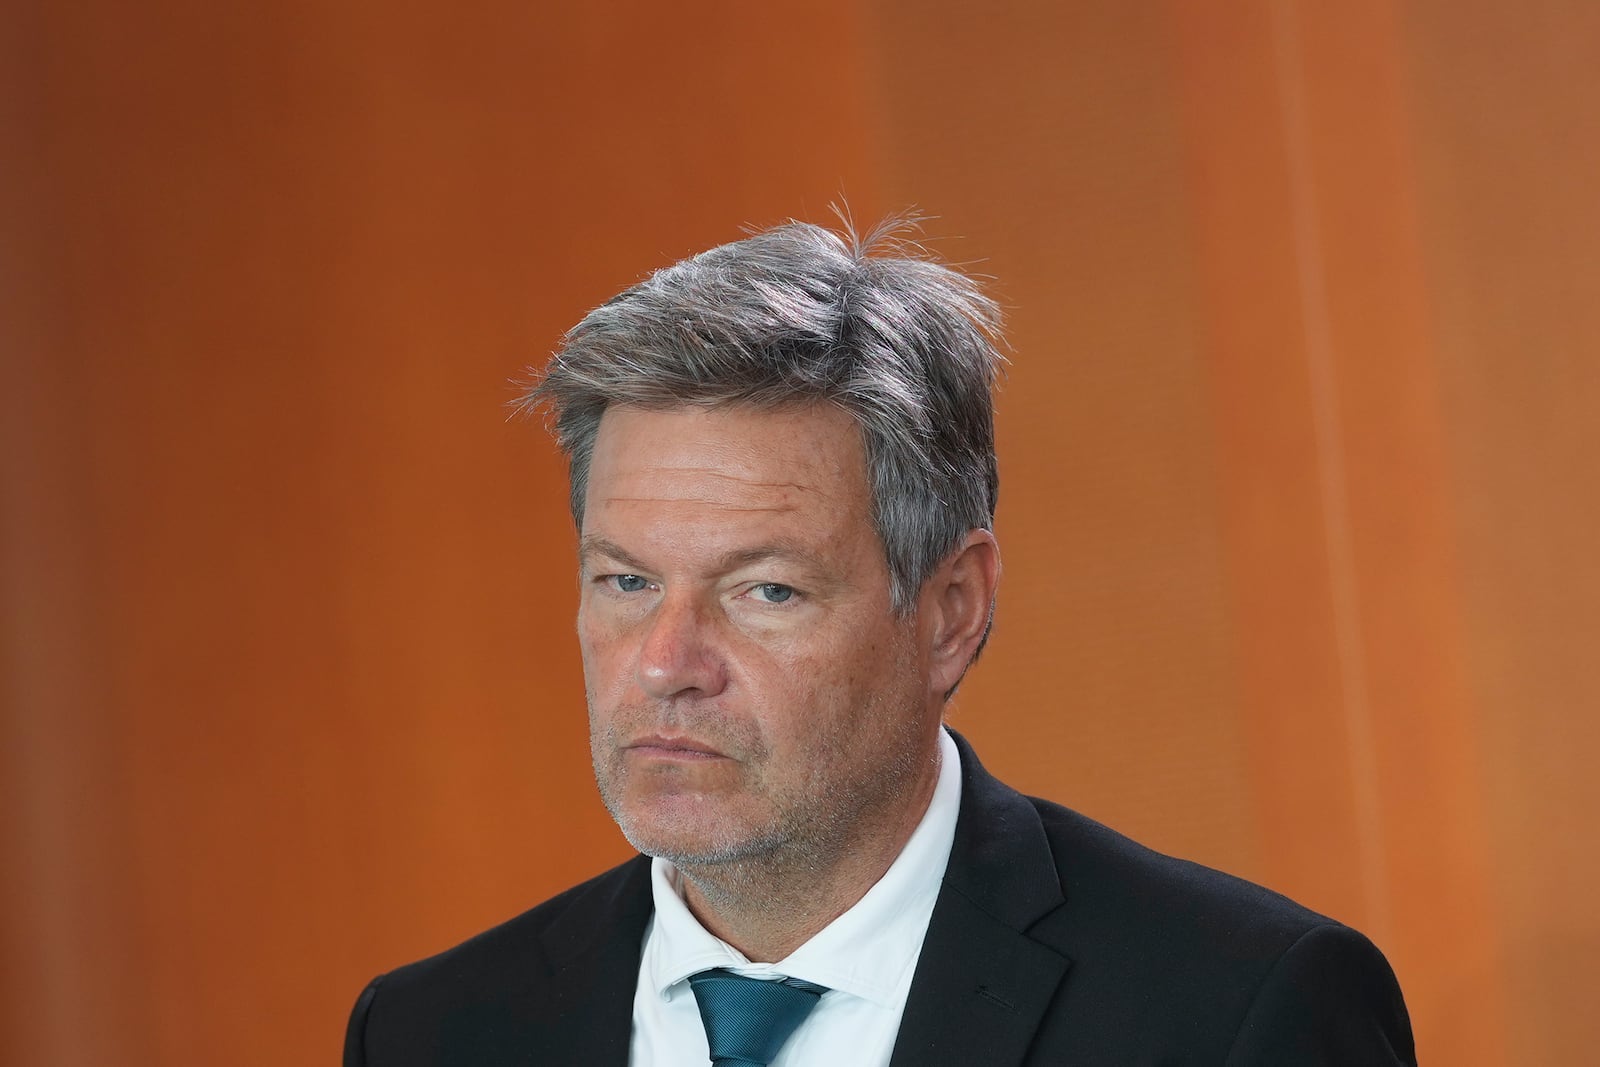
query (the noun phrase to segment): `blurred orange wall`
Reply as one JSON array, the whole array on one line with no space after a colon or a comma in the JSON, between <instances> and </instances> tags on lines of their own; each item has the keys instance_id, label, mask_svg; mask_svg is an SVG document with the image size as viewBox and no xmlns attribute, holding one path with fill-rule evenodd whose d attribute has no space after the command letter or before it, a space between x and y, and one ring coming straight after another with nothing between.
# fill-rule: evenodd
<instances>
[{"instance_id":1,"label":"blurred orange wall","mask_svg":"<svg viewBox=\"0 0 1600 1067\"><path fill-rule=\"evenodd\" d=\"M627 855L589 784L562 467L536 425L506 420L511 379L584 311L656 265L791 215L822 221L842 193L862 220L912 202L933 213L933 248L990 276L1010 312L1015 361L1000 401L1004 586L995 640L951 715L997 772L1159 846L1263 881L1374 934L1402 976L1425 1063L1578 1063L1600 1040L1594 1015L1600 736L1600 556L1600 303L1600 141L1600 15L1581 3L1025 3L975 10L952 2L535 6L508 4L117 5L12 5L0 30L0 760L0 965L0 1060L60 1064L312 1063L334 1057L349 1002L371 974L456 941Z\"/></svg>"}]
</instances>

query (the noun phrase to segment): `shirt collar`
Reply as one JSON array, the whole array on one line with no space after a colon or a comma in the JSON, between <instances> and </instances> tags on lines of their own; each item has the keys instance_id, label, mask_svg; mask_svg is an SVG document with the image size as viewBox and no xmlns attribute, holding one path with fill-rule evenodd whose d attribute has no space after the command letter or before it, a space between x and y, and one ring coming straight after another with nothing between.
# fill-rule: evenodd
<instances>
[{"instance_id":1,"label":"shirt collar","mask_svg":"<svg viewBox=\"0 0 1600 1067\"><path fill-rule=\"evenodd\" d=\"M883 877L854 905L783 960L772 964L752 963L740 951L703 929L682 899L681 875L668 860L653 859L651 877L655 912L646 942L643 966L652 988L666 1000L687 991L687 976L718 966L756 977L781 975L805 980L892 1007L917 960L951 850L960 803L959 753L947 732L940 729L940 768L932 799L916 829Z\"/></svg>"}]
</instances>

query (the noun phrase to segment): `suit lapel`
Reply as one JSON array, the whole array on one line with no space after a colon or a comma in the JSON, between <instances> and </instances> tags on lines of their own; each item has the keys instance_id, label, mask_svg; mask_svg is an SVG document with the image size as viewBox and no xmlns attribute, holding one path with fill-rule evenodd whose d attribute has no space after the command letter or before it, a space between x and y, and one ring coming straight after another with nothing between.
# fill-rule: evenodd
<instances>
[{"instance_id":1,"label":"suit lapel","mask_svg":"<svg viewBox=\"0 0 1600 1067\"><path fill-rule=\"evenodd\" d=\"M1065 903L1053 856L1036 811L1027 800L986 774L964 739L954 735L961 754L963 775L962 803L952 853L914 976L890 1067L1013 1067L1021 1063L1043 1016L1071 963L1066 956L1026 935L1029 929Z\"/></svg>"},{"instance_id":2,"label":"suit lapel","mask_svg":"<svg viewBox=\"0 0 1600 1067\"><path fill-rule=\"evenodd\" d=\"M543 946L551 966L549 1005L551 1013L541 1030L549 1036L536 1063L580 1063L594 1067L627 1067L633 1007L645 928L652 913L648 857L639 857L624 867L620 879L600 887L578 901L543 933Z\"/></svg>"}]
</instances>

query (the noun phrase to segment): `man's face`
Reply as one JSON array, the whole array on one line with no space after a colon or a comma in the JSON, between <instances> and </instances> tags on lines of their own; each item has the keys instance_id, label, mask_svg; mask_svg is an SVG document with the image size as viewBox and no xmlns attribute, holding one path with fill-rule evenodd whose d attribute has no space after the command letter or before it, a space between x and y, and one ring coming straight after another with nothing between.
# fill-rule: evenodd
<instances>
[{"instance_id":1,"label":"man's face","mask_svg":"<svg viewBox=\"0 0 1600 1067\"><path fill-rule=\"evenodd\" d=\"M578 626L585 668L595 771L606 804L636 848L686 865L779 856L821 861L876 831L907 834L921 814L934 777L941 699L932 691L916 617L894 614L884 552L873 525L863 446L854 420L835 407L819 405L772 410L746 406L652 410L615 405L604 414L592 458L580 548L582 587Z\"/></svg>"}]
</instances>

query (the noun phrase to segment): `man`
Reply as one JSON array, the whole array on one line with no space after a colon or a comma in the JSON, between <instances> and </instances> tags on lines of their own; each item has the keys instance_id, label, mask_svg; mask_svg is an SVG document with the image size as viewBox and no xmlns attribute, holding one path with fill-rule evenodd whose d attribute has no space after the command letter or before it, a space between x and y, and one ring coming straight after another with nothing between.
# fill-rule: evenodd
<instances>
[{"instance_id":1,"label":"man","mask_svg":"<svg viewBox=\"0 0 1600 1067\"><path fill-rule=\"evenodd\" d=\"M1008 790L942 722L943 708L986 639L1001 566L992 526L997 485L990 395L997 367L995 307L969 279L878 233L864 241L791 223L670 266L592 312L568 336L525 402L550 408L571 469L571 507L579 528L580 624L595 773L606 805L641 856L451 950L374 980L352 1012L346 1067L519 1064L894 1067L1108 1064L1415 1064L1401 991L1381 954L1360 935L1255 885L1151 852L1070 810Z\"/></svg>"}]
</instances>

